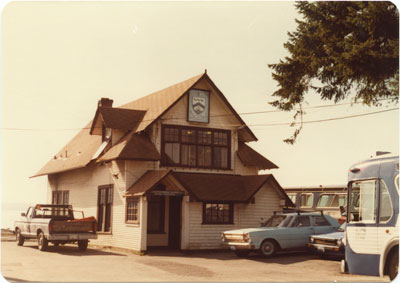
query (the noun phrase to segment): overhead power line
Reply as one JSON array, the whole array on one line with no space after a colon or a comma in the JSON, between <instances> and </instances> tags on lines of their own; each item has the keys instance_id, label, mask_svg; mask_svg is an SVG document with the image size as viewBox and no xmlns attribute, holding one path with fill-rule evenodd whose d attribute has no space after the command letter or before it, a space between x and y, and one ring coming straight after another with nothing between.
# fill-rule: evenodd
<instances>
[{"instance_id":1,"label":"overhead power line","mask_svg":"<svg viewBox=\"0 0 400 283\"><path fill-rule=\"evenodd\" d=\"M378 111L359 114L332 118L317 120L299 122L283 123L273 123L267 124L269 123L261 124L257 124L247 125L251 127L256 126L279 126L288 125L307 124L316 123L332 121L359 117L382 113L396 110L400 110L397 108L394 108L390 109Z\"/></svg>"},{"instance_id":2,"label":"overhead power line","mask_svg":"<svg viewBox=\"0 0 400 283\"><path fill-rule=\"evenodd\" d=\"M337 120L345 119L376 114L396 110L399 108L393 108L391 109L383 110L379 111L347 116L331 118L319 120L298 122L269 123L257 124L246 125L250 127L257 126L280 126L287 125L306 124L323 122ZM81 128L73 128L55 129L23 128L5 127L0 130L15 131L29 131L33 132L48 131L73 131L85 129L91 129L87 127ZM269 113L284 112L281 110L269 110L267 111L260 111L237 113L240 115L244 115L265 114ZM344 103L340 104L321 105L302 108L304 109L308 109L325 108L341 106L353 104L354 103ZM163 121L168 120L186 120L186 117L172 117L162 119ZM217 117L221 117L236 116L233 114L221 114L219 115L210 115L210 118ZM145 119L136 121L137 122L144 122L153 121L156 119ZM239 125L226 125L229 126L241 126Z\"/></svg>"}]
</instances>

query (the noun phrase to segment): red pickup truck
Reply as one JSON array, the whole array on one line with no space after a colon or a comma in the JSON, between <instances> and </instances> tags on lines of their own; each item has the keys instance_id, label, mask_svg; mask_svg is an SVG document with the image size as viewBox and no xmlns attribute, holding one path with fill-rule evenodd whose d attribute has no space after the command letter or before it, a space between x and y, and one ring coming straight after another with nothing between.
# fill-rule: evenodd
<instances>
[{"instance_id":1,"label":"red pickup truck","mask_svg":"<svg viewBox=\"0 0 400 283\"><path fill-rule=\"evenodd\" d=\"M91 217L76 219L71 205L60 205L38 204L32 207L29 207L26 213L21 213L21 219L16 221L14 223L17 243L21 247L25 240L31 238L37 238L39 250L44 251L48 248L49 241L55 245L70 243L77 243L80 250L86 250L88 245L89 239L97 239L97 223L95 218Z\"/></svg>"}]
</instances>

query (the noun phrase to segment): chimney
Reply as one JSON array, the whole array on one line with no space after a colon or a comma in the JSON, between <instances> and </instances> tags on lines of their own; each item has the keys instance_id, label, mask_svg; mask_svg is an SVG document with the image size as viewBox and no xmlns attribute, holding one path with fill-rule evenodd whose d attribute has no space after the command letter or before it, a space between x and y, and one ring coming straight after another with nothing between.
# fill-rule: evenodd
<instances>
[{"instance_id":1,"label":"chimney","mask_svg":"<svg viewBox=\"0 0 400 283\"><path fill-rule=\"evenodd\" d=\"M104 107L112 107L113 101L112 99L106 98L101 98L98 102L98 106L101 107L99 106Z\"/></svg>"}]
</instances>

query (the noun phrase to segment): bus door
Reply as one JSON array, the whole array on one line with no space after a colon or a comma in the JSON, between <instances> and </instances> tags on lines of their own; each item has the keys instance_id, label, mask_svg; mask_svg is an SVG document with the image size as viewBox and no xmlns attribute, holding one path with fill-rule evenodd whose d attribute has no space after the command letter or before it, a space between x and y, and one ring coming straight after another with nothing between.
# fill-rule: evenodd
<instances>
[{"instance_id":1,"label":"bus door","mask_svg":"<svg viewBox=\"0 0 400 283\"><path fill-rule=\"evenodd\" d=\"M371 179L367 180L363 180L350 182L348 188L349 192L348 211L348 223L346 227L346 240L345 255L349 273L358 274L379 276L379 259L378 236L378 230L377 217L378 213L379 185L378 179Z\"/></svg>"}]
</instances>

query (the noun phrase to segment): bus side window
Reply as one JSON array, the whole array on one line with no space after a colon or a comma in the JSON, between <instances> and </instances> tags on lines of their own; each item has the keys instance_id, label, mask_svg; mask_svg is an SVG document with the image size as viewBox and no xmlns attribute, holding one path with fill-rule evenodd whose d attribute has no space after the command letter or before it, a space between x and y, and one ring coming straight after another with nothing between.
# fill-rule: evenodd
<instances>
[{"instance_id":1,"label":"bus side window","mask_svg":"<svg viewBox=\"0 0 400 283\"><path fill-rule=\"evenodd\" d=\"M357 182L352 183L351 190L351 196L352 198L351 202L352 206L350 212L350 221L354 222L375 223L376 219L375 211L376 205L376 180L370 180Z\"/></svg>"},{"instance_id":2,"label":"bus side window","mask_svg":"<svg viewBox=\"0 0 400 283\"><path fill-rule=\"evenodd\" d=\"M386 222L391 218L393 213L393 209L391 199L389 193L389 192L385 183L382 179L380 182L380 189L379 218L379 222Z\"/></svg>"},{"instance_id":3,"label":"bus side window","mask_svg":"<svg viewBox=\"0 0 400 283\"><path fill-rule=\"evenodd\" d=\"M304 193L306 194L301 194L301 207L312 207L313 203L313 194L309 193Z\"/></svg>"}]
</instances>

